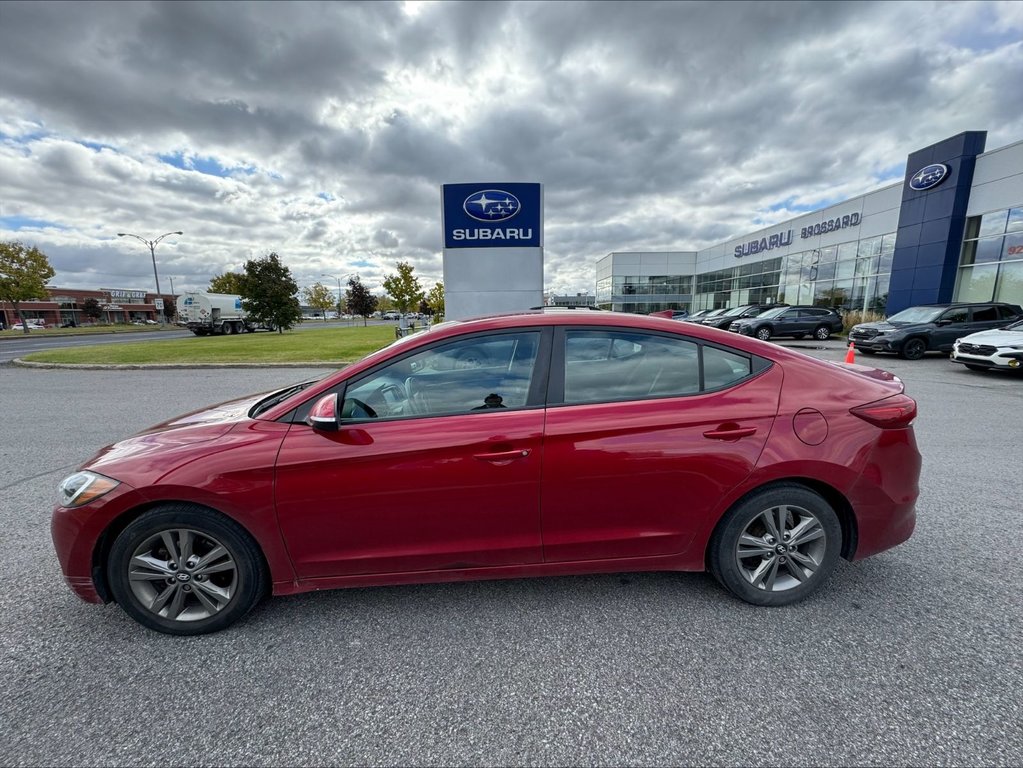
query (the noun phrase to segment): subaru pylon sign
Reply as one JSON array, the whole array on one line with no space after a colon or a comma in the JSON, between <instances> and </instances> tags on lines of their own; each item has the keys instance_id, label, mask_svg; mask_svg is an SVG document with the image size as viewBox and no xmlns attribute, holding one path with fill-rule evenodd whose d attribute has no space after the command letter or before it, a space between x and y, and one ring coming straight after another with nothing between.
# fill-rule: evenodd
<instances>
[{"instance_id":1,"label":"subaru pylon sign","mask_svg":"<svg viewBox=\"0 0 1023 768\"><path fill-rule=\"evenodd\" d=\"M543 304L543 186L538 183L503 182L444 184L441 191L442 202L443 262L446 319L458 320L498 313L529 309Z\"/></svg>"},{"instance_id":2,"label":"subaru pylon sign","mask_svg":"<svg viewBox=\"0 0 1023 768\"><path fill-rule=\"evenodd\" d=\"M478 183L474 184L448 184L443 187L444 248L542 247L542 185L535 183Z\"/></svg>"}]
</instances>

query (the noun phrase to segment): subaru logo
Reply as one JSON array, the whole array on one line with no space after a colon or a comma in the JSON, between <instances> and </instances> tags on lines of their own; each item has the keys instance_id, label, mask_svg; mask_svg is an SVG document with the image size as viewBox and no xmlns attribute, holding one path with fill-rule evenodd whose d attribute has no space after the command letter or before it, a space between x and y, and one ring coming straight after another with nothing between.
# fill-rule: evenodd
<instances>
[{"instance_id":1,"label":"subaru logo","mask_svg":"<svg viewBox=\"0 0 1023 768\"><path fill-rule=\"evenodd\" d=\"M475 192L465 199L463 208L467 215L476 220L484 222L502 222L512 218L518 213L521 206L517 196L505 191L494 189L482 190L484 191Z\"/></svg>"},{"instance_id":2,"label":"subaru logo","mask_svg":"<svg viewBox=\"0 0 1023 768\"><path fill-rule=\"evenodd\" d=\"M941 163L936 163L924 167L911 177L909 184L910 188L917 191L922 191L935 187L945 179L951 170L948 165Z\"/></svg>"}]
</instances>

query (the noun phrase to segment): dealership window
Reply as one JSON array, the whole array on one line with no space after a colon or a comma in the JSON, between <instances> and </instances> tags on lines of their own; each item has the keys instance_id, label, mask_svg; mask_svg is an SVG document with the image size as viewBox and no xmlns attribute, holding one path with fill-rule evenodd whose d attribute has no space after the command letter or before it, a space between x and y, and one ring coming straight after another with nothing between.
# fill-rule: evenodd
<instances>
[{"instance_id":1,"label":"dealership window","mask_svg":"<svg viewBox=\"0 0 1023 768\"><path fill-rule=\"evenodd\" d=\"M1018 304L1023 302L1023 208L1014 208L987 213L967 219L964 242L962 247L955 299L962 301L986 301L995 300Z\"/></svg>"},{"instance_id":2,"label":"dealership window","mask_svg":"<svg viewBox=\"0 0 1023 768\"><path fill-rule=\"evenodd\" d=\"M990 301L993 295L998 271L998 264L988 264L961 268L959 275L959 284L957 292L957 300L969 302Z\"/></svg>"}]
</instances>

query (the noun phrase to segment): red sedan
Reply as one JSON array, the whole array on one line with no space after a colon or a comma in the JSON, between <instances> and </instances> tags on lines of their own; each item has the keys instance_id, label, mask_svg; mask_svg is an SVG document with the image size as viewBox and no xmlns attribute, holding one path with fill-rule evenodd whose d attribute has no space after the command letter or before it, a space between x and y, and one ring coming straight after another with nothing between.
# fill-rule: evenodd
<instances>
[{"instance_id":1,"label":"red sedan","mask_svg":"<svg viewBox=\"0 0 1023 768\"><path fill-rule=\"evenodd\" d=\"M839 558L860 559L904 542L913 532L920 463L912 426L917 407L897 377L874 368L823 362L784 348L699 325L617 313L541 311L444 324L400 340L327 378L186 415L106 448L61 484L61 503L53 512L52 535L70 588L87 602L117 601L136 621L164 633L196 634L220 630L245 615L262 596L340 587L643 570L710 571L731 593L753 604L778 606L799 600L821 586Z\"/></svg>"}]
</instances>

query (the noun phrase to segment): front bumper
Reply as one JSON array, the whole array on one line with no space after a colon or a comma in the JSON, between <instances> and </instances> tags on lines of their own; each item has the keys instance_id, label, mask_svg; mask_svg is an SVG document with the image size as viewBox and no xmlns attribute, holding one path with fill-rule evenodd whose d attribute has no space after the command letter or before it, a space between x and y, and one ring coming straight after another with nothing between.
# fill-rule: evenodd
<instances>
[{"instance_id":1,"label":"front bumper","mask_svg":"<svg viewBox=\"0 0 1023 768\"><path fill-rule=\"evenodd\" d=\"M85 602L96 603L108 602L109 597L97 589L97 580L93 565L95 551L103 532L112 520L128 508L136 494L134 489L122 482L113 490L95 501L78 508L54 507L51 519L51 535L64 578L71 590Z\"/></svg>"},{"instance_id":2,"label":"front bumper","mask_svg":"<svg viewBox=\"0 0 1023 768\"><path fill-rule=\"evenodd\" d=\"M880 352L895 352L899 347L899 343L894 343L892 338L885 336L877 336L870 339L857 338L850 336L850 341L857 350L864 349Z\"/></svg>"},{"instance_id":3,"label":"front bumper","mask_svg":"<svg viewBox=\"0 0 1023 768\"><path fill-rule=\"evenodd\" d=\"M1012 370L1023 371L1023 353L1018 350L1000 350L994 354L987 356L964 354L954 349L950 357L951 362L967 365L973 365L991 369Z\"/></svg>"}]
</instances>

